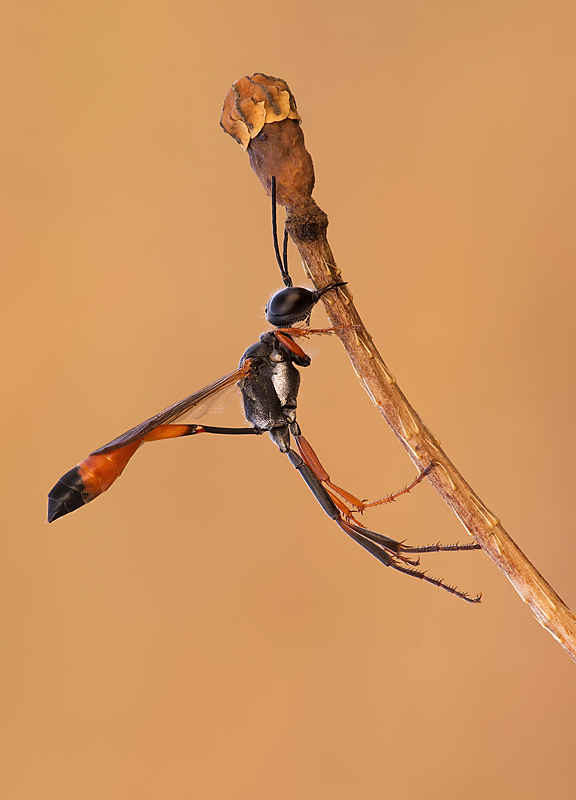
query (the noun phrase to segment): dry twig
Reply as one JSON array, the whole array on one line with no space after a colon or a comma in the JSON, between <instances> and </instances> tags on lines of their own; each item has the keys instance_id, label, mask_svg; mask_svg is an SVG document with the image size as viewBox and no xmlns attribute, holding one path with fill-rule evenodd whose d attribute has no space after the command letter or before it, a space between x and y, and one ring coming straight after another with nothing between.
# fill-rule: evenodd
<instances>
[{"instance_id":1,"label":"dry twig","mask_svg":"<svg viewBox=\"0 0 576 800\"><path fill-rule=\"evenodd\" d=\"M468 531L506 575L520 596L530 607L536 618L560 643L572 658L576 661L576 618L509 536L498 519L485 505L460 474L399 388L362 323L348 290L326 294L323 299L332 326L356 326L339 334L361 383L420 471L433 462L437 465L429 477L430 482L455 513ZM220 125L249 153L251 165L269 194L271 187L271 176L276 176L278 202L286 207L286 227L300 254L307 274L318 288L342 279L327 240L328 218L311 197L314 184L313 161L306 150L295 101L285 81L257 73L251 77L243 77L232 86L225 99Z\"/></svg>"}]
</instances>

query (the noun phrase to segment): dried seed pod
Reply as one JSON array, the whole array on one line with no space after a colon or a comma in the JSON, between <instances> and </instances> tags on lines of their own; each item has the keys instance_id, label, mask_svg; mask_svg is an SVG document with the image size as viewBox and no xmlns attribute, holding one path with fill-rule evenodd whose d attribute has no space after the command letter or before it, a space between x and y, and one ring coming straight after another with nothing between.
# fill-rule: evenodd
<instances>
[{"instance_id":1,"label":"dried seed pod","mask_svg":"<svg viewBox=\"0 0 576 800\"><path fill-rule=\"evenodd\" d=\"M270 193L272 175L276 176L278 204L290 207L302 207L310 204L314 181L314 170L312 160L304 145L304 139L294 97L285 81L258 73L250 77L246 76L234 82L225 99L220 124L249 154L251 165L267 192Z\"/></svg>"},{"instance_id":2,"label":"dried seed pod","mask_svg":"<svg viewBox=\"0 0 576 800\"><path fill-rule=\"evenodd\" d=\"M230 135L246 150L251 140L258 135L266 123L277 122L286 119L300 120L294 97L285 81L258 72L251 76L244 76L234 83L225 98L220 123L223 129Z\"/></svg>"}]
</instances>

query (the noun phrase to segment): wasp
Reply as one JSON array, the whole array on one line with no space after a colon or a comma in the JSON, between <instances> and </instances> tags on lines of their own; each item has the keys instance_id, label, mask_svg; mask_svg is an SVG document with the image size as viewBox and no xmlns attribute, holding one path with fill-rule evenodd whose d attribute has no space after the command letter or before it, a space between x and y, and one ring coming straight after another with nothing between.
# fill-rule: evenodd
<instances>
[{"instance_id":1,"label":"wasp","mask_svg":"<svg viewBox=\"0 0 576 800\"><path fill-rule=\"evenodd\" d=\"M311 359L298 342L311 336L336 334L341 328L336 327L315 329L309 327L312 311L324 294L341 290L345 282L336 282L315 290L294 286L288 271L286 232L281 258L278 243L276 217L275 184L272 180L272 209L274 249L285 287L274 295L265 307L265 317L274 328L263 333L242 355L237 369L137 425L98 449L61 477L48 494L48 523L53 521L87 504L107 490L119 478L129 461L141 445L149 442L201 434L230 435L261 435L266 433L299 473L324 511L350 537L384 565L438 587L471 603L480 602L480 595L473 597L418 569L419 554L444 551L466 551L480 549L476 543L464 544L413 546L368 529L353 516L368 508L388 503L408 492L430 473L435 464L430 465L402 490L372 502L363 501L333 482L312 447L302 434L297 418L297 401L301 378L299 369L310 366ZM220 427L179 422L184 417L193 416L233 387L239 388L247 421L251 427Z\"/></svg>"}]
</instances>

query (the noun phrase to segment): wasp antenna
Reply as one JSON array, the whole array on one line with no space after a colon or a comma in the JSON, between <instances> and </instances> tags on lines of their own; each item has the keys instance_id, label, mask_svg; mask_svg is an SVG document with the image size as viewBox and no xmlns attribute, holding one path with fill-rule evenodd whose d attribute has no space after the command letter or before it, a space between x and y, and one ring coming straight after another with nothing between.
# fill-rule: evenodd
<instances>
[{"instance_id":1,"label":"wasp antenna","mask_svg":"<svg viewBox=\"0 0 576 800\"><path fill-rule=\"evenodd\" d=\"M289 286L292 286L292 281L289 275L288 268L288 232L285 226L284 232L283 247L283 257L284 275L288 278Z\"/></svg>"},{"instance_id":2,"label":"wasp antenna","mask_svg":"<svg viewBox=\"0 0 576 800\"><path fill-rule=\"evenodd\" d=\"M284 246L283 251L284 259L281 258L278 239L277 226L277 214L276 191L276 178L272 175L271 180L272 219L273 237L274 248L276 257L285 287L292 287L293 284L288 272L287 261L287 250L288 242L286 229L284 235Z\"/></svg>"}]
</instances>

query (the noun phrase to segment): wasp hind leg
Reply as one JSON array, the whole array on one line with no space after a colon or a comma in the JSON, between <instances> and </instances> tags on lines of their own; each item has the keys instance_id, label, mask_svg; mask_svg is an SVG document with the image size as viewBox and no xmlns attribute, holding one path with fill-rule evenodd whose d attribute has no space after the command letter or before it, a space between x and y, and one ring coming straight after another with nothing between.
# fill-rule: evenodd
<instances>
[{"instance_id":1,"label":"wasp hind leg","mask_svg":"<svg viewBox=\"0 0 576 800\"><path fill-rule=\"evenodd\" d=\"M309 463L298 453L289 448L286 452L291 463L298 471L327 515L336 522L344 532L383 564L412 577L420 579L470 603L480 603L481 595L472 597L452 586L417 569L419 562L418 553L481 549L476 543L462 545L456 544L444 545L438 544L419 547L411 547L384 535L370 530L352 520L349 509L328 491L323 484L325 472L321 467L321 475L317 474L313 463ZM345 495L349 502L351 497L346 491ZM315 451L306 443L312 453ZM298 427L298 437L302 440ZM337 492L342 496L342 491Z\"/></svg>"}]
</instances>

